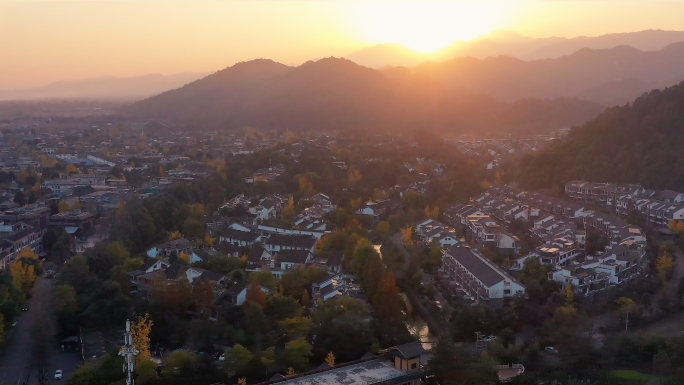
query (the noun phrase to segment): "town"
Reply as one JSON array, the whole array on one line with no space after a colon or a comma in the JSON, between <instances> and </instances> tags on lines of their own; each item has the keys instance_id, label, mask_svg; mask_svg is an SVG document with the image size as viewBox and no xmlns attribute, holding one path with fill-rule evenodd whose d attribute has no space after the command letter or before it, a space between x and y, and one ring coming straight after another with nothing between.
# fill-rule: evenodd
<instances>
[{"instance_id":1,"label":"town","mask_svg":"<svg viewBox=\"0 0 684 385\"><path fill-rule=\"evenodd\" d=\"M459 359L458 377L483 382L554 378L567 370L601 370L585 365L594 355L607 355L626 337L618 333L625 328L647 328L680 307L683 272L675 260L684 230L684 192L646 190L640 186L573 181L560 194L520 189L497 165L516 159L469 154L460 143L440 137L379 134L362 139L336 133L299 134L256 131L188 133L157 123L92 121L76 118L55 121L21 119L3 123L0 162L3 290L12 293L2 311L6 346L17 350L30 339L53 346L41 355L30 349L0 361L2 382L22 381L28 373L56 371L73 383L107 383L121 375L106 369L119 359L116 352L125 344L123 326L130 319L134 344L145 361L136 365L140 383L200 381L206 384L245 378L248 383L318 383L331 376L361 376L368 383L406 383L434 375L440 361ZM51 334L30 331L37 318L50 323ZM662 352L676 347L662 344Z\"/></svg>"}]
</instances>

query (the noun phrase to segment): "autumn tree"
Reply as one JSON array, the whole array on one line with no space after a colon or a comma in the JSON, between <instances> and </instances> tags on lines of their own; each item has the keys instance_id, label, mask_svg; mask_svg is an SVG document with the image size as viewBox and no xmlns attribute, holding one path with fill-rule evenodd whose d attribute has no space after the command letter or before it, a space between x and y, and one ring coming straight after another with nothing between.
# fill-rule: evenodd
<instances>
[{"instance_id":1,"label":"autumn tree","mask_svg":"<svg viewBox=\"0 0 684 385\"><path fill-rule=\"evenodd\" d=\"M179 239L183 238L183 234L179 231L175 231L167 234L167 236L170 241Z\"/></svg>"},{"instance_id":2,"label":"autumn tree","mask_svg":"<svg viewBox=\"0 0 684 385\"><path fill-rule=\"evenodd\" d=\"M139 316L136 321L131 323L131 330L133 338L133 343L139 352L135 359L138 361L152 358L151 357L150 348L150 339L149 335L153 325L152 319L149 319L149 314L145 314L144 316Z\"/></svg>"},{"instance_id":3,"label":"autumn tree","mask_svg":"<svg viewBox=\"0 0 684 385\"><path fill-rule=\"evenodd\" d=\"M669 252L665 252L657 258L656 267L658 271L660 279L663 281L669 280L674 270L676 263L675 259L671 255Z\"/></svg>"},{"instance_id":4,"label":"autumn tree","mask_svg":"<svg viewBox=\"0 0 684 385\"><path fill-rule=\"evenodd\" d=\"M325 360L326 363L331 367L335 365L335 357L333 353L331 352L329 352Z\"/></svg>"},{"instance_id":5,"label":"autumn tree","mask_svg":"<svg viewBox=\"0 0 684 385\"><path fill-rule=\"evenodd\" d=\"M36 267L40 265L37 255L28 247L22 250L15 262L10 265L10 270L16 287L20 289L24 295L27 295L30 291L34 284L36 279Z\"/></svg>"},{"instance_id":6,"label":"autumn tree","mask_svg":"<svg viewBox=\"0 0 684 385\"><path fill-rule=\"evenodd\" d=\"M59 213L67 212L71 210L71 208L69 204L66 200L62 200L59 202L58 209Z\"/></svg>"},{"instance_id":7,"label":"autumn tree","mask_svg":"<svg viewBox=\"0 0 684 385\"><path fill-rule=\"evenodd\" d=\"M413 234L413 228L411 227L407 227L401 230L402 239L402 243L406 246L410 246L413 242L413 238L412 240Z\"/></svg>"},{"instance_id":8,"label":"autumn tree","mask_svg":"<svg viewBox=\"0 0 684 385\"><path fill-rule=\"evenodd\" d=\"M438 219L439 215L439 207L436 206L431 209L429 205L425 207L425 216L434 219Z\"/></svg>"},{"instance_id":9,"label":"autumn tree","mask_svg":"<svg viewBox=\"0 0 684 385\"><path fill-rule=\"evenodd\" d=\"M165 299L166 307L173 313L179 315L183 315L193 301L193 289L186 277L182 277L179 279L175 280L167 285Z\"/></svg>"},{"instance_id":10,"label":"autumn tree","mask_svg":"<svg viewBox=\"0 0 684 385\"><path fill-rule=\"evenodd\" d=\"M215 294L212 283L210 281L202 279L195 282L192 289L192 293L193 301L197 309L198 313L206 317L209 315L210 309L213 302L215 298Z\"/></svg>"},{"instance_id":11,"label":"autumn tree","mask_svg":"<svg viewBox=\"0 0 684 385\"><path fill-rule=\"evenodd\" d=\"M246 299L244 305L247 310L253 303L259 304L264 309L267 303L267 299L266 295L263 291L261 286L256 279L251 279L249 284L247 288Z\"/></svg>"},{"instance_id":12,"label":"autumn tree","mask_svg":"<svg viewBox=\"0 0 684 385\"><path fill-rule=\"evenodd\" d=\"M395 319L401 316L401 305L399 295L399 293L394 276L391 272L385 273L380 282L373 302L375 311L380 319L385 320Z\"/></svg>"},{"instance_id":13,"label":"autumn tree","mask_svg":"<svg viewBox=\"0 0 684 385\"><path fill-rule=\"evenodd\" d=\"M281 215L281 218L283 222L289 224L294 219L295 211L295 207L294 200L292 196L290 196L288 200L288 203L283 207Z\"/></svg>"},{"instance_id":14,"label":"autumn tree","mask_svg":"<svg viewBox=\"0 0 684 385\"><path fill-rule=\"evenodd\" d=\"M190 263L190 259L189 255L182 251L181 252L178 256L178 258L179 260L184 262L184 263L188 264Z\"/></svg>"}]
</instances>

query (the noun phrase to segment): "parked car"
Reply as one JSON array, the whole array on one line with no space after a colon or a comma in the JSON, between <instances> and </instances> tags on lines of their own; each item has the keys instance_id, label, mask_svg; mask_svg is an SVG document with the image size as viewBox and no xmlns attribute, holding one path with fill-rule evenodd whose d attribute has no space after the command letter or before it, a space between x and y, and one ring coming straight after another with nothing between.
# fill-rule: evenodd
<instances>
[{"instance_id":1,"label":"parked car","mask_svg":"<svg viewBox=\"0 0 684 385\"><path fill-rule=\"evenodd\" d=\"M57 380L63 379L62 378L63 374L62 371L63 370L56 370L54 375L54 379Z\"/></svg>"},{"instance_id":2,"label":"parked car","mask_svg":"<svg viewBox=\"0 0 684 385\"><path fill-rule=\"evenodd\" d=\"M20 310L25 312L28 311L28 304L26 303L22 303L20 306Z\"/></svg>"},{"instance_id":3,"label":"parked car","mask_svg":"<svg viewBox=\"0 0 684 385\"><path fill-rule=\"evenodd\" d=\"M548 347L545 347L545 351L551 353L558 353L558 350L554 347L550 346L546 346Z\"/></svg>"},{"instance_id":4,"label":"parked car","mask_svg":"<svg viewBox=\"0 0 684 385\"><path fill-rule=\"evenodd\" d=\"M491 335L486 337L485 336L484 341L485 341L489 342L494 340L498 337L497 336Z\"/></svg>"}]
</instances>

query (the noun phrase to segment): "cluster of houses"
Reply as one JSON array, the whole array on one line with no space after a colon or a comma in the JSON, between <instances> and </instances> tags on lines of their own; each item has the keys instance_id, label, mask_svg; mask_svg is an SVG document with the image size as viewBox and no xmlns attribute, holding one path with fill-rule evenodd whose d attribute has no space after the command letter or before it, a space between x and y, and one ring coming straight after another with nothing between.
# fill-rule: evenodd
<instances>
[{"instance_id":1,"label":"cluster of houses","mask_svg":"<svg viewBox=\"0 0 684 385\"><path fill-rule=\"evenodd\" d=\"M95 214L77 209L52 215L50 207L44 202L37 202L31 205L21 206L13 202L1 202L0 207L0 268L4 269L14 262L23 249L29 248L39 256L44 256L43 238L48 228L54 226L62 226L73 237L78 239L91 233L94 227Z\"/></svg>"},{"instance_id":2,"label":"cluster of houses","mask_svg":"<svg viewBox=\"0 0 684 385\"><path fill-rule=\"evenodd\" d=\"M667 229L671 221L684 220L684 193L668 190L648 190L639 185L619 185L608 183L596 183L581 181L573 181L566 184L565 193L568 198L585 203L593 203L601 205L621 216L626 216L636 211L642 214L647 225L658 230Z\"/></svg>"},{"instance_id":3,"label":"cluster of houses","mask_svg":"<svg viewBox=\"0 0 684 385\"><path fill-rule=\"evenodd\" d=\"M610 285L622 283L637 276L642 271L644 263L646 236L639 227L627 224L618 216L587 209L578 203L506 186L490 187L486 192L473 199L470 205L456 204L444 214L445 220L467 230L468 238L481 246L510 252L507 261L511 270L522 270L529 259L536 259L542 264L551 265L553 269L548 278L564 285L571 285L577 293L587 294L604 289ZM497 289L489 284L499 284L498 279L504 275L490 272L499 268L493 265L476 250L452 248L444 251L443 267L444 273L472 298L477 301L492 299L492 291L499 295L514 295L518 290ZM523 255L519 255L520 247L517 238L506 231L505 226L514 222L524 225L529 236L538 246ZM593 255L586 255L585 244L589 235L605 240L606 248ZM477 290L471 289L473 280L465 283L463 279L474 276ZM470 261L471 267L457 259ZM486 270L484 278L476 276ZM497 277L487 283L486 277Z\"/></svg>"},{"instance_id":4,"label":"cluster of houses","mask_svg":"<svg viewBox=\"0 0 684 385\"><path fill-rule=\"evenodd\" d=\"M434 242L438 242L443 247L449 247L461 243L463 240L458 237L454 228L431 218L429 218L416 224L415 231L416 238L425 246L429 246Z\"/></svg>"}]
</instances>

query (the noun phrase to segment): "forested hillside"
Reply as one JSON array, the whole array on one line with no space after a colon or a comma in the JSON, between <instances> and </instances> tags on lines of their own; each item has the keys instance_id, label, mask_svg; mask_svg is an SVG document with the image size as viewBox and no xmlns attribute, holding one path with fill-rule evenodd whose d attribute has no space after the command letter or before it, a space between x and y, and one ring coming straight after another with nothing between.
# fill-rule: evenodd
<instances>
[{"instance_id":1,"label":"forested hillside","mask_svg":"<svg viewBox=\"0 0 684 385\"><path fill-rule=\"evenodd\" d=\"M258 60L238 64L180 88L136 103L124 110L129 114L147 118L171 119L195 127L220 127L239 128L247 126L265 129L317 130L324 129L358 130L379 129L406 130L426 129L468 134L546 133L555 129L583 123L599 114L604 109L600 104L572 98L564 98L547 100L531 99L515 103L508 103L480 93L444 86L440 80L417 74L401 76L359 66L348 60L329 58L292 68L269 60Z\"/></svg>"},{"instance_id":2,"label":"forested hillside","mask_svg":"<svg viewBox=\"0 0 684 385\"><path fill-rule=\"evenodd\" d=\"M661 90L656 90L642 96L629 105L608 109L597 118L580 127L573 128L568 136L540 153L523 159L519 173L519 179L525 186L534 188L559 187L572 180L581 179L598 182L639 183L648 188L659 188L684 189L684 153L682 149L684 142L684 81L678 85Z\"/></svg>"}]
</instances>

